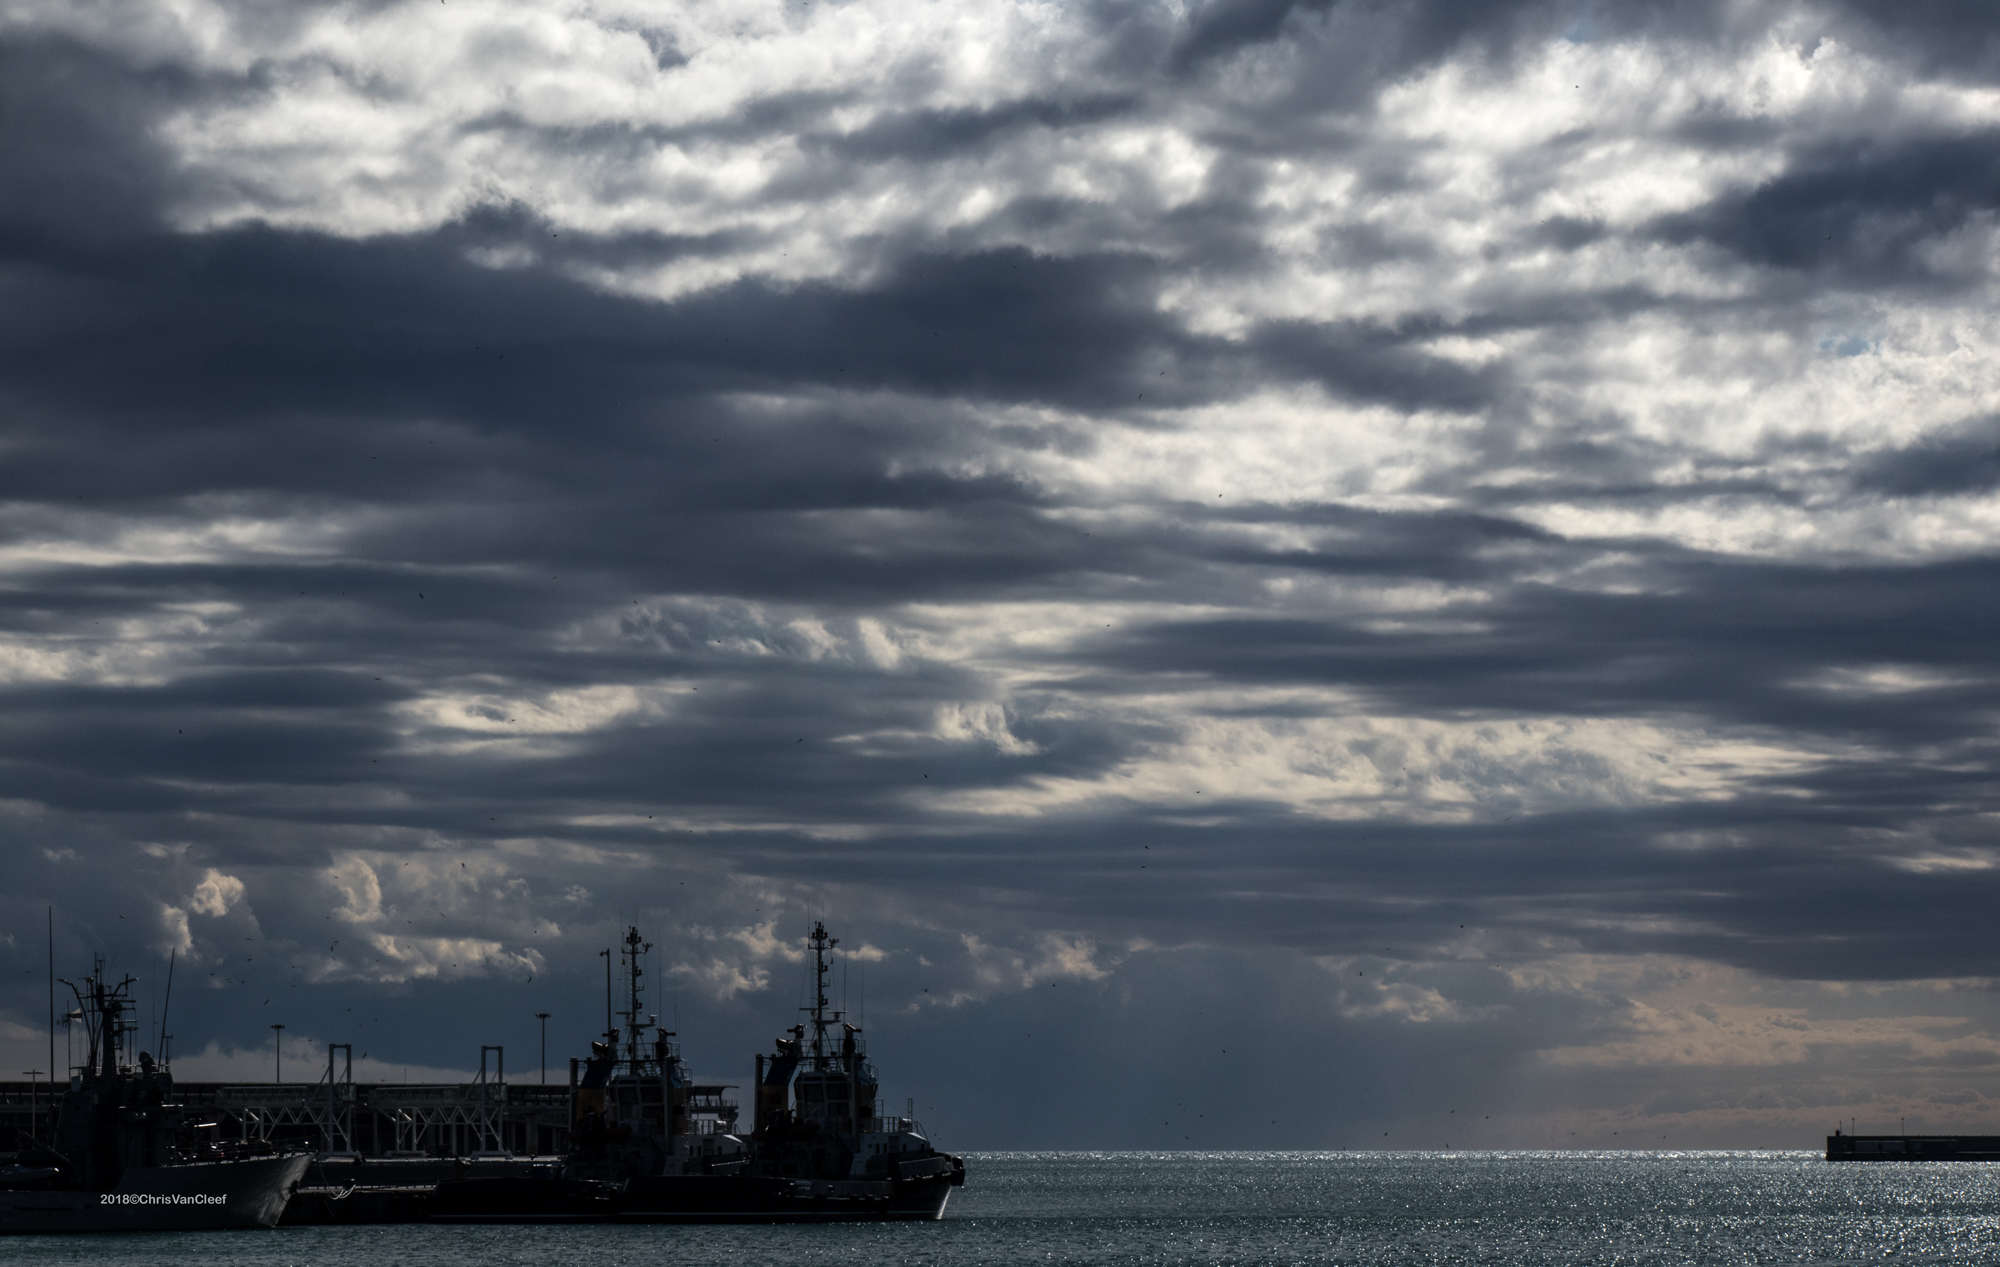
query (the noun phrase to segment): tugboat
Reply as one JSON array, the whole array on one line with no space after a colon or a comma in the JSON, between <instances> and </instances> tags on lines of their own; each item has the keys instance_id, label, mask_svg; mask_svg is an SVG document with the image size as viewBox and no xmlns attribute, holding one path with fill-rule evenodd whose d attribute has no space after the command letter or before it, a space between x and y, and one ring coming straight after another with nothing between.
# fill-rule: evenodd
<instances>
[{"instance_id":1,"label":"tugboat","mask_svg":"<svg viewBox=\"0 0 2000 1267\"><path fill-rule=\"evenodd\" d=\"M656 1016L641 1025L641 958L651 947L631 928L625 940L629 1003L622 1031L611 1027L586 1062L572 1061L572 1149L559 1176L471 1180L439 1184L432 1200L433 1222L794 1222L939 1219L952 1187L964 1184L963 1161L933 1149L911 1117L878 1117L878 1083L857 1027L827 1005L827 953L837 943L819 922L811 935L816 987L807 1020L776 1041L776 1054L757 1056L756 1129L746 1137L736 1134L735 1108L722 1102L723 1087L695 1086L685 1071L674 1032L659 1028Z\"/></svg>"},{"instance_id":2,"label":"tugboat","mask_svg":"<svg viewBox=\"0 0 2000 1267\"><path fill-rule=\"evenodd\" d=\"M706 1161L705 1174L658 1175L631 1179L619 1204L619 1221L708 1222L931 1220L941 1218L951 1189L964 1183L963 1161L933 1149L912 1117L879 1117L877 1074L867 1057L861 1028L846 1021L844 1012L829 1009L827 952L837 943L817 921L809 941L814 957L814 999L806 1021L776 1041L776 1054L757 1056L756 1121L743 1153Z\"/></svg>"},{"instance_id":3,"label":"tugboat","mask_svg":"<svg viewBox=\"0 0 2000 1267\"><path fill-rule=\"evenodd\" d=\"M191 1138L195 1125L175 1099L172 1074L148 1052L138 1052L136 1067L124 1061L137 1028L129 976L114 986L107 981L101 956L80 987L71 983L88 1038L86 1064L73 1071L61 1105L51 1147L36 1143L14 1154L12 1165L0 1165L0 1233L195 1230L275 1226L310 1161L308 1154L232 1155L215 1146L200 1147Z\"/></svg>"}]
</instances>

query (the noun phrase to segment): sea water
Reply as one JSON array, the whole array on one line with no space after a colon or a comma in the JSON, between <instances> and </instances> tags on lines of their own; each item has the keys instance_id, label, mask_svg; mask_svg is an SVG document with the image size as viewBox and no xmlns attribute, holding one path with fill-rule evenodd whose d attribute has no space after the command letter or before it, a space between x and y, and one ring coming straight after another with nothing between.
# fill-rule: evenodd
<instances>
[{"instance_id":1,"label":"sea water","mask_svg":"<svg viewBox=\"0 0 2000 1267\"><path fill-rule=\"evenodd\" d=\"M2000 1262L2000 1163L1831 1163L1802 1152L1069 1153L970 1154L967 1186L954 1193L945 1219L937 1223L798 1226L392 1226L182 1234L23 1238L0 1241L0 1263L254 1267L791 1267L853 1267L1089 1264L1094 1267L1173 1265L1400 1264L1798 1264Z\"/></svg>"}]
</instances>

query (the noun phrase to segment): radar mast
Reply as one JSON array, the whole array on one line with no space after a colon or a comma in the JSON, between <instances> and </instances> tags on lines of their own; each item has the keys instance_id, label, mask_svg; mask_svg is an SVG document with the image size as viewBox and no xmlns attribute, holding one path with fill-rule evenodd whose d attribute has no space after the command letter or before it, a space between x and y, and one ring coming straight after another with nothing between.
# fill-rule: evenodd
<instances>
[{"instance_id":1,"label":"radar mast","mask_svg":"<svg viewBox=\"0 0 2000 1267\"><path fill-rule=\"evenodd\" d=\"M652 949L652 942L643 942L636 926L630 926L624 942L624 955L628 969L629 1005L623 1014L626 1020L627 1056L635 1070L643 1058L640 1045L642 976L641 957Z\"/></svg>"},{"instance_id":2,"label":"radar mast","mask_svg":"<svg viewBox=\"0 0 2000 1267\"><path fill-rule=\"evenodd\" d=\"M816 1065L822 1066L828 1054L826 1031L830 1025L837 1023L845 1016L843 1011L828 1009L827 980L829 969L827 955L830 949L839 944L839 940L827 936L823 921L816 921L810 940L814 955L815 971L814 1004L808 1009L813 1030L812 1051Z\"/></svg>"}]
</instances>

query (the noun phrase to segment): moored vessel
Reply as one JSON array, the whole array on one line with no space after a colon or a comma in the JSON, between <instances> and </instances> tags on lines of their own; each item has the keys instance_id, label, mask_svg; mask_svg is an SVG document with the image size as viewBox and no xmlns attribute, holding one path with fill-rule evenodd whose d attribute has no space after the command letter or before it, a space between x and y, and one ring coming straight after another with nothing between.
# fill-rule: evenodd
<instances>
[{"instance_id":1,"label":"moored vessel","mask_svg":"<svg viewBox=\"0 0 2000 1267\"><path fill-rule=\"evenodd\" d=\"M310 1160L303 1152L247 1155L196 1141L196 1124L176 1100L171 1071L142 1050L133 1064L126 1061L135 1027L129 977L111 985L99 957L81 986L72 984L87 1038L86 1063L71 1072L50 1140L20 1150L0 1171L0 1233L190 1230L275 1227Z\"/></svg>"},{"instance_id":2,"label":"moored vessel","mask_svg":"<svg viewBox=\"0 0 2000 1267\"><path fill-rule=\"evenodd\" d=\"M813 1001L804 1020L775 1042L775 1053L756 1057L755 1125L739 1153L712 1161L701 1174L659 1175L631 1180L619 1204L619 1218L629 1221L693 1222L931 1220L941 1218L952 1188L965 1182L962 1160L935 1150L912 1116L882 1116L878 1077L867 1055L862 1028L828 1005L828 953L837 943L817 921L808 942L813 956Z\"/></svg>"},{"instance_id":3,"label":"moored vessel","mask_svg":"<svg viewBox=\"0 0 2000 1267\"><path fill-rule=\"evenodd\" d=\"M815 989L805 1020L776 1041L775 1053L757 1056L753 1130L741 1135L726 1087L695 1085L683 1065L675 1034L642 1017L642 958L650 948L632 928L624 941L628 986L623 1028L610 1028L585 1062L572 1061L572 1146L558 1177L440 1183L431 1204L433 1222L798 1222L940 1219L952 1188L965 1182L962 1160L934 1149L914 1118L881 1115L877 1075L866 1053L862 1029L828 1004L828 954L837 943L818 922L810 937Z\"/></svg>"}]
</instances>

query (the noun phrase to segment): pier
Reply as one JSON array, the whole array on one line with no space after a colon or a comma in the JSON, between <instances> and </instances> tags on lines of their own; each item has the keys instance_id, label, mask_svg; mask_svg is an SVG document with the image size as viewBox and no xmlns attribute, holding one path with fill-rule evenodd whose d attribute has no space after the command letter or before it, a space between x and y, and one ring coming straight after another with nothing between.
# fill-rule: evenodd
<instances>
[{"instance_id":1,"label":"pier","mask_svg":"<svg viewBox=\"0 0 2000 1267\"><path fill-rule=\"evenodd\" d=\"M1826 1159L1831 1161L1885 1162L1892 1161L2000 1161L2000 1136L1988 1135L1905 1134L1887 1135L1852 1135L1837 1131L1826 1139Z\"/></svg>"}]
</instances>

